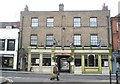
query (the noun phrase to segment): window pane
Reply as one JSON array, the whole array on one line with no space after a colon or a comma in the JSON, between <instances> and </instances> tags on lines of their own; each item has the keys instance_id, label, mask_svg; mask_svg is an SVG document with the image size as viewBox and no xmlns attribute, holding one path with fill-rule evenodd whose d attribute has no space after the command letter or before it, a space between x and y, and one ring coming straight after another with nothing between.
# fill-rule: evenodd
<instances>
[{"instance_id":1,"label":"window pane","mask_svg":"<svg viewBox=\"0 0 120 84\"><path fill-rule=\"evenodd\" d=\"M75 58L75 66L81 66L81 56L79 55L75 55L74 60Z\"/></svg>"},{"instance_id":2,"label":"window pane","mask_svg":"<svg viewBox=\"0 0 120 84\"><path fill-rule=\"evenodd\" d=\"M32 18L32 27L38 27L38 18Z\"/></svg>"},{"instance_id":3,"label":"window pane","mask_svg":"<svg viewBox=\"0 0 120 84\"><path fill-rule=\"evenodd\" d=\"M49 54L43 54L43 66L51 66L51 55Z\"/></svg>"},{"instance_id":4,"label":"window pane","mask_svg":"<svg viewBox=\"0 0 120 84\"><path fill-rule=\"evenodd\" d=\"M54 19L52 18L47 18L47 27L53 27L54 25Z\"/></svg>"},{"instance_id":5,"label":"window pane","mask_svg":"<svg viewBox=\"0 0 120 84\"><path fill-rule=\"evenodd\" d=\"M0 39L0 50L5 50L5 39Z\"/></svg>"},{"instance_id":6,"label":"window pane","mask_svg":"<svg viewBox=\"0 0 120 84\"><path fill-rule=\"evenodd\" d=\"M102 67L108 67L108 55L103 55L100 57L102 57L101 62L102 60Z\"/></svg>"},{"instance_id":7,"label":"window pane","mask_svg":"<svg viewBox=\"0 0 120 84\"><path fill-rule=\"evenodd\" d=\"M74 27L80 27L81 25L81 23L80 18L74 18Z\"/></svg>"},{"instance_id":8,"label":"window pane","mask_svg":"<svg viewBox=\"0 0 120 84\"><path fill-rule=\"evenodd\" d=\"M53 45L53 35L47 35L46 38L46 45Z\"/></svg>"},{"instance_id":9,"label":"window pane","mask_svg":"<svg viewBox=\"0 0 120 84\"><path fill-rule=\"evenodd\" d=\"M15 49L15 39L8 39L7 46L7 50L14 51Z\"/></svg>"},{"instance_id":10,"label":"window pane","mask_svg":"<svg viewBox=\"0 0 120 84\"><path fill-rule=\"evenodd\" d=\"M81 45L81 36L79 35L74 35L74 45Z\"/></svg>"},{"instance_id":11,"label":"window pane","mask_svg":"<svg viewBox=\"0 0 120 84\"><path fill-rule=\"evenodd\" d=\"M31 45L37 45L37 35L31 35L30 41L31 39Z\"/></svg>"},{"instance_id":12,"label":"window pane","mask_svg":"<svg viewBox=\"0 0 120 84\"><path fill-rule=\"evenodd\" d=\"M31 54L31 64L35 66L39 66L39 60L40 62L39 58L39 54Z\"/></svg>"},{"instance_id":13,"label":"window pane","mask_svg":"<svg viewBox=\"0 0 120 84\"><path fill-rule=\"evenodd\" d=\"M2 67L5 68L13 68L13 57L2 57Z\"/></svg>"},{"instance_id":14,"label":"window pane","mask_svg":"<svg viewBox=\"0 0 120 84\"><path fill-rule=\"evenodd\" d=\"M91 45L97 45L97 35L91 35Z\"/></svg>"},{"instance_id":15,"label":"window pane","mask_svg":"<svg viewBox=\"0 0 120 84\"><path fill-rule=\"evenodd\" d=\"M90 18L90 27L96 27L97 25L97 18Z\"/></svg>"}]
</instances>

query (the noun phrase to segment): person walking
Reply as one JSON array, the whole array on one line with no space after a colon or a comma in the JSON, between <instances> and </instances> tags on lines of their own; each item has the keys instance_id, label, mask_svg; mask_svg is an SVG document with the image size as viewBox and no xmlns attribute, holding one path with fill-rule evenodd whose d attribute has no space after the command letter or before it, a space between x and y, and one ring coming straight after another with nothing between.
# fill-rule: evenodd
<instances>
[{"instance_id":1,"label":"person walking","mask_svg":"<svg viewBox=\"0 0 120 84\"><path fill-rule=\"evenodd\" d=\"M50 80L55 80L56 78L58 82L59 80L59 76L58 78L59 72L57 65L56 63L53 68L52 78L51 76Z\"/></svg>"}]
</instances>

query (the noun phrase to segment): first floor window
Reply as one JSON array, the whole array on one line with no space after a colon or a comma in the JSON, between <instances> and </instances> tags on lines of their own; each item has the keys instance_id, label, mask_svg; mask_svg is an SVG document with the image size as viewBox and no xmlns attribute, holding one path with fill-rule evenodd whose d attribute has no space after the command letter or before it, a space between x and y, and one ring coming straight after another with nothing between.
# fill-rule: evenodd
<instances>
[{"instance_id":1,"label":"first floor window","mask_svg":"<svg viewBox=\"0 0 120 84\"><path fill-rule=\"evenodd\" d=\"M14 51L15 49L15 39L8 39L7 46L7 50L10 51Z\"/></svg>"},{"instance_id":2,"label":"first floor window","mask_svg":"<svg viewBox=\"0 0 120 84\"><path fill-rule=\"evenodd\" d=\"M48 46L52 46L53 44L53 35L51 34L47 34L46 37L46 45Z\"/></svg>"},{"instance_id":3,"label":"first floor window","mask_svg":"<svg viewBox=\"0 0 120 84\"><path fill-rule=\"evenodd\" d=\"M97 35L93 35L95 34L91 35L91 45L96 45L97 47L98 41Z\"/></svg>"},{"instance_id":4,"label":"first floor window","mask_svg":"<svg viewBox=\"0 0 120 84\"><path fill-rule=\"evenodd\" d=\"M81 44L81 35L77 34L75 34L73 39L74 41L74 46L80 46Z\"/></svg>"},{"instance_id":5,"label":"first floor window","mask_svg":"<svg viewBox=\"0 0 120 84\"><path fill-rule=\"evenodd\" d=\"M49 54L43 54L43 66L51 66L51 55Z\"/></svg>"},{"instance_id":6,"label":"first floor window","mask_svg":"<svg viewBox=\"0 0 120 84\"><path fill-rule=\"evenodd\" d=\"M5 50L5 39L0 39L0 50Z\"/></svg>"},{"instance_id":7,"label":"first floor window","mask_svg":"<svg viewBox=\"0 0 120 84\"><path fill-rule=\"evenodd\" d=\"M37 34L31 34L30 41L30 45L37 45Z\"/></svg>"}]
</instances>

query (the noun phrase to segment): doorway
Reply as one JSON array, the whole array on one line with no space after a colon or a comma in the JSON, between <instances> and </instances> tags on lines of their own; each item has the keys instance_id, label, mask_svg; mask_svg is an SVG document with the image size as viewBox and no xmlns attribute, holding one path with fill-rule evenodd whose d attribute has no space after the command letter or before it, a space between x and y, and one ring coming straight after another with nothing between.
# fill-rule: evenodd
<instances>
[{"instance_id":1,"label":"doorway","mask_svg":"<svg viewBox=\"0 0 120 84\"><path fill-rule=\"evenodd\" d=\"M57 57L58 68L60 72L70 72L70 62L68 62L68 58L71 56L62 56L64 55L60 56L62 55L58 56Z\"/></svg>"}]
</instances>

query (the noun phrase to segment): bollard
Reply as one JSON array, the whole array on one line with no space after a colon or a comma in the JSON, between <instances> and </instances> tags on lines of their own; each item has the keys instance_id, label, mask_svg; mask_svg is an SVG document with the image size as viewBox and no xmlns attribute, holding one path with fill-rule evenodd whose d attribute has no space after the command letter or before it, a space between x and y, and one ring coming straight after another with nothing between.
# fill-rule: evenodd
<instances>
[{"instance_id":1,"label":"bollard","mask_svg":"<svg viewBox=\"0 0 120 84\"><path fill-rule=\"evenodd\" d=\"M109 73L110 73L110 84L112 84L111 75L111 69Z\"/></svg>"},{"instance_id":2,"label":"bollard","mask_svg":"<svg viewBox=\"0 0 120 84\"><path fill-rule=\"evenodd\" d=\"M118 71L116 71L116 84L118 84Z\"/></svg>"}]
</instances>

